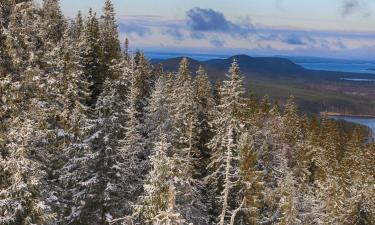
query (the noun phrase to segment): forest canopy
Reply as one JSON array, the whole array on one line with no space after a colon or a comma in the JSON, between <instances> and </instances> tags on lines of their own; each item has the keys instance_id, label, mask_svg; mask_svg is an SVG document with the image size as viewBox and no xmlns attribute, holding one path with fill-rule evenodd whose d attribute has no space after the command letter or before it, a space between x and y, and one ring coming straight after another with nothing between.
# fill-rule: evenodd
<instances>
[{"instance_id":1,"label":"forest canopy","mask_svg":"<svg viewBox=\"0 0 375 225\"><path fill-rule=\"evenodd\" d=\"M73 20L66 19L60 9L58 0L44 0L40 6L33 1L21 0L1 0L0 5L0 212L0 224L9 225L54 224L153 224L157 225L210 224L228 225L283 224L348 224L366 225L375 224L375 145L365 143L366 133L359 127L345 129L338 123L325 117L301 115L292 95L283 106L266 96L259 102L250 89L245 91L239 63L234 59L223 81L212 84L203 66L192 74L187 58L182 59L176 72L164 72L161 65L152 65L141 50L130 54L128 39L121 48L113 5L110 0L106 0L100 18L92 9L84 17L79 11Z\"/></svg>"}]
</instances>

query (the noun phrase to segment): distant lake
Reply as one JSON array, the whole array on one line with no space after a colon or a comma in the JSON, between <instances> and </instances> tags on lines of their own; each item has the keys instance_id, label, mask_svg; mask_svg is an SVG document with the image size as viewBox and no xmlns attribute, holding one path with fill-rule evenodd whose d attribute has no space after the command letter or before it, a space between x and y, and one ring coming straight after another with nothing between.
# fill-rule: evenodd
<instances>
[{"instance_id":1,"label":"distant lake","mask_svg":"<svg viewBox=\"0 0 375 225\"><path fill-rule=\"evenodd\" d=\"M339 79L348 81L363 82L375 82L375 79L368 79L354 78L341 78Z\"/></svg>"},{"instance_id":2,"label":"distant lake","mask_svg":"<svg viewBox=\"0 0 375 225\"><path fill-rule=\"evenodd\" d=\"M375 63L369 63L371 62L365 63L344 63L324 62L304 62L302 63L296 63L307 69L316 70L334 71L343 72L364 73L370 73L375 74Z\"/></svg>"},{"instance_id":3,"label":"distant lake","mask_svg":"<svg viewBox=\"0 0 375 225\"><path fill-rule=\"evenodd\" d=\"M364 125L368 127L372 130L372 134L374 138L375 136L375 118L364 117L356 116L330 116L330 118L340 120L338 119L343 120L354 123Z\"/></svg>"}]
</instances>

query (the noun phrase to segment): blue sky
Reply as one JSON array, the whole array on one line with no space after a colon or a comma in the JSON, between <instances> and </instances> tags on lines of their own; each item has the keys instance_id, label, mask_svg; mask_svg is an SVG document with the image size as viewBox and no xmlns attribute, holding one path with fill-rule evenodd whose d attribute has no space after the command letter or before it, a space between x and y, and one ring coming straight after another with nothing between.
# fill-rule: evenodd
<instances>
[{"instance_id":1,"label":"blue sky","mask_svg":"<svg viewBox=\"0 0 375 225\"><path fill-rule=\"evenodd\" d=\"M117 18L122 39L126 36L130 39L132 47L152 51L192 52L227 54L246 53L252 55L295 55L352 58L375 58L375 0L135 0L112 0L116 8ZM104 0L61 0L62 9L67 16L73 17L77 10L87 11L91 7L100 13Z\"/></svg>"}]
</instances>

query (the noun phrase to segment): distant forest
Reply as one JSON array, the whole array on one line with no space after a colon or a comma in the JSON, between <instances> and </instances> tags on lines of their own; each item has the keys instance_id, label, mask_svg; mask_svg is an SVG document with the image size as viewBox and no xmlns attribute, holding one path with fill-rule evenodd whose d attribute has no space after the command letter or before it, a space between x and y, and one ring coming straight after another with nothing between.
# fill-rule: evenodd
<instances>
[{"instance_id":1,"label":"distant forest","mask_svg":"<svg viewBox=\"0 0 375 225\"><path fill-rule=\"evenodd\" d=\"M227 69L225 79L212 83L201 65L193 75L189 68L189 62L185 57L180 61L177 71L164 71L162 65L152 65L141 50L130 54L128 39L121 48L113 5L110 0L106 0L101 17L91 10L83 17L80 11L72 21L65 18L60 9L58 0L45 0L41 5L29 0L0 0L0 225L108 225L112 224L167 225L274 225L375 225L375 144L366 144L367 132L363 127L355 126L349 127L328 118L300 114L292 96L282 105L265 96L261 101L244 88L244 79L238 62L234 59Z\"/></svg>"}]
</instances>

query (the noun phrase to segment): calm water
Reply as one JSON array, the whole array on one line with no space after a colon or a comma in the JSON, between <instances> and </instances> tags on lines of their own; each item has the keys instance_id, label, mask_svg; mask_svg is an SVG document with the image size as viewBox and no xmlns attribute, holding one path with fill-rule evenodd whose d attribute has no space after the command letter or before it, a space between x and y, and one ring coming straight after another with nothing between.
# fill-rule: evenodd
<instances>
[{"instance_id":1,"label":"calm water","mask_svg":"<svg viewBox=\"0 0 375 225\"><path fill-rule=\"evenodd\" d=\"M354 116L330 116L330 118L337 119L345 120L351 122L364 125L368 127L372 130L373 137L375 137L375 118L360 117Z\"/></svg>"},{"instance_id":2,"label":"calm water","mask_svg":"<svg viewBox=\"0 0 375 225\"><path fill-rule=\"evenodd\" d=\"M307 69L317 70L336 71L343 72L364 73L370 73L375 74L375 63L334 63L318 62L320 63L314 62L308 62L304 63L296 63Z\"/></svg>"}]
</instances>

